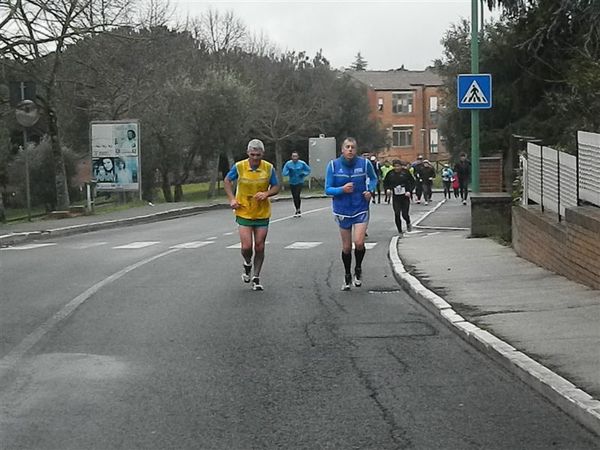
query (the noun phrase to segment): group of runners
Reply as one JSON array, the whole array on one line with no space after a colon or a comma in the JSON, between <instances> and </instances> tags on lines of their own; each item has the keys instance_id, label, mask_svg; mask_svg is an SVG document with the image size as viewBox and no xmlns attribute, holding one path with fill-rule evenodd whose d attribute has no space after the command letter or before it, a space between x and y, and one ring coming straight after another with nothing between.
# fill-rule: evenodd
<instances>
[{"instance_id":1,"label":"group of runners","mask_svg":"<svg viewBox=\"0 0 600 450\"><path fill-rule=\"evenodd\" d=\"M379 186L380 176L377 162L357 155L357 141L349 136L342 143L340 156L328 163L325 178L325 194L332 197L332 209L334 218L338 225L341 241L341 257L344 269L343 291L362 286L362 263L366 253L365 240L369 218L369 207ZM242 280L257 291L263 290L260 275L264 260L265 246L271 212L270 198L281 190L274 166L263 158L265 150L263 142L254 138L247 145L247 158L234 164L224 178L224 188L238 225L243 263ZM394 160L383 181L387 201L391 200L396 224L400 237L402 233L402 218L405 222L407 231L412 230L409 212L411 198L417 185L412 164ZM310 173L310 166L300 159L297 152L293 152L290 159L283 167L282 174L288 177L295 209L294 217L301 217L301 191L305 179ZM461 154L461 160L457 165L462 164L464 172L471 169L465 154ZM423 192L426 203L431 200L431 190ZM466 204L468 178L464 186L463 204Z\"/></svg>"}]
</instances>

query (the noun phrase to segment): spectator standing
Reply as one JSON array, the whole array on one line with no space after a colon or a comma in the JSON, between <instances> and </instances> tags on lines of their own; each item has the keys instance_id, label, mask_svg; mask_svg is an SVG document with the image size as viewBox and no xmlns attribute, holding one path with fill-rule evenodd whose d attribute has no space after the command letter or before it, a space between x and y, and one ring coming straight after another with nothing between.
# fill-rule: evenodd
<instances>
[{"instance_id":1,"label":"spectator standing","mask_svg":"<svg viewBox=\"0 0 600 450\"><path fill-rule=\"evenodd\" d=\"M341 256L345 272L342 290L346 291L351 289L352 277L351 269L352 263L352 244L354 243L355 268L354 273L354 284L357 288L362 285L362 264L366 251L364 242L369 218L369 206L377 180L373 166L368 159L357 156L357 144L354 138L348 137L342 143L341 156L329 162L327 166L325 184L325 194L332 197L332 208L335 220L338 224L342 246Z\"/></svg>"},{"instance_id":2,"label":"spectator standing","mask_svg":"<svg viewBox=\"0 0 600 450\"><path fill-rule=\"evenodd\" d=\"M409 166L399 160L393 160L393 170L388 172L384 180L384 189L389 192L392 199L392 205L394 213L394 220L400 237L402 237L402 219L404 219L408 233L412 230L411 222L409 213L410 201L415 184L415 180L409 170Z\"/></svg>"},{"instance_id":3,"label":"spectator standing","mask_svg":"<svg viewBox=\"0 0 600 450\"><path fill-rule=\"evenodd\" d=\"M308 164L304 161L300 160L298 152L295 151L291 153L290 160L285 163L281 174L289 178L289 184L295 208L295 212L294 217L301 217L301 193L304 183L305 178L312 172Z\"/></svg>"},{"instance_id":4,"label":"spectator standing","mask_svg":"<svg viewBox=\"0 0 600 450\"><path fill-rule=\"evenodd\" d=\"M468 187L470 179L471 173L471 163L468 159L466 153L461 152L459 157L459 161L454 165L454 171L457 175L458 179L460 195L462 200L463 206L467 204L468 191Z\"/></svg>"}]
</instances>

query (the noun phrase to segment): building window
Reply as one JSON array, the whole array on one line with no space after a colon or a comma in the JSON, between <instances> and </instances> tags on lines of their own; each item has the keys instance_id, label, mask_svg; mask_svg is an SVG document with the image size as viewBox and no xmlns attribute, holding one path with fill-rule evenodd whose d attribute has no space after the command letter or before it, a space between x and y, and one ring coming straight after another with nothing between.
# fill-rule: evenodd
<instances>
[{"instance_id":1,"label":"building window","mask_svg":"<svg viewBox=\"0 0 600 450\"><path fill-rule=\"evenodd\" d=\"M392 130L392 147L411 147L413 142L413 131L412 127L394 126Z\"/></svg>"},{"instance_id":2,"label":"building window","mask_svg":"<svg viewBox=\"0 0 600 450\"><path fill-rule=\"evenodd\" d=\"M430 100L429 103L430 109L429 107L430 112L434 112L438 111L438 97L434 96L433 96L428 100Z\"/></svg>"},{"instance_id":3,"label":"building window","mask_svg":"<svg viewBox=\"0 0 600 450\"><path fill-rule=\"evenodd\" d=\"M413 92L401 92L399 93L392 93L392 112L396 114L404 114L413 112Z\"/></svg>"},{"instance_id":4,"label":"building window","mask_svg":"<svg viewBox=\"0 0 600 450\"><path fill-rule=\"evenodd\" d=\"M439 149L439 143L438 130L436 129L430 129L430 152L431 154L438 153Z\"/></svg>"},{"instance_id":5,"label":"building window","mask_svg":"<svg viewBox=\"0 0 600 450\"><path fill-rule=\"evenodd\" d=\"M377 107L378 111L383 111L384 99L382 98L378 98L378 103Z\"/></svg>"}]
</instances>

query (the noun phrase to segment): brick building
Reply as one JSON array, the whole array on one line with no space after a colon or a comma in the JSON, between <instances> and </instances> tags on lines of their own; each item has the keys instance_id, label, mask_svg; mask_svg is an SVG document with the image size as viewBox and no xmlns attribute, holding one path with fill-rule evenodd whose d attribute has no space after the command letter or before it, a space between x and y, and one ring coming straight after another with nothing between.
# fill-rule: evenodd
<instances>
[{"instance_id":1,"label":"brick building","mask_svg":"<svg viewBox=\"0 0 600 450\"><path fill-rule=\"evenodd\" d=\"M376 151L379 161L397 159L412 161L421 155L433 162L449 160L449 155L445 146L445 141L438 131L440 120L440 110L443 106L441 88L443 81L441 77L430 70L416 71L399 69L384 71L347 71L346 73L367 87L369 101L373 117L381 122L388 133L387 146Z\"/></svg>"}]
</instances>

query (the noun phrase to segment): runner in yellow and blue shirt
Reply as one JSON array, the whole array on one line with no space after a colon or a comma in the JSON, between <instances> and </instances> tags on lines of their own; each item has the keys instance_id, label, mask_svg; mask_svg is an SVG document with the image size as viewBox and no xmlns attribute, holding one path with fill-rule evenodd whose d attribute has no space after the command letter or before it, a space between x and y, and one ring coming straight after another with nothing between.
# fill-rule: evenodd
<instances>
[{"instance_id":1,"label":"runner in yellow and blue shirt","mask_svg":"<svg viewBox=\"0 0 600 450\"><path fill-rule=\"evenodd\" d=\"M264 290L259 278L264 259L265 244L271 212L271 207L269 197L276 195L280 189L275 170L272 164L263 160L264 152L264 144L259 139L252 139L248 144L247 150L248 158L234 164L224 179L224 188L229 200L231 207L234 211L238 225L241 244L241 251L244 269L242 278L245 283L252 282L252 290ZM237 181L237 185L234 193L233 183ZM254 265L254 270L252 278L251 273Z\"/></svg>"}]
</instances>

